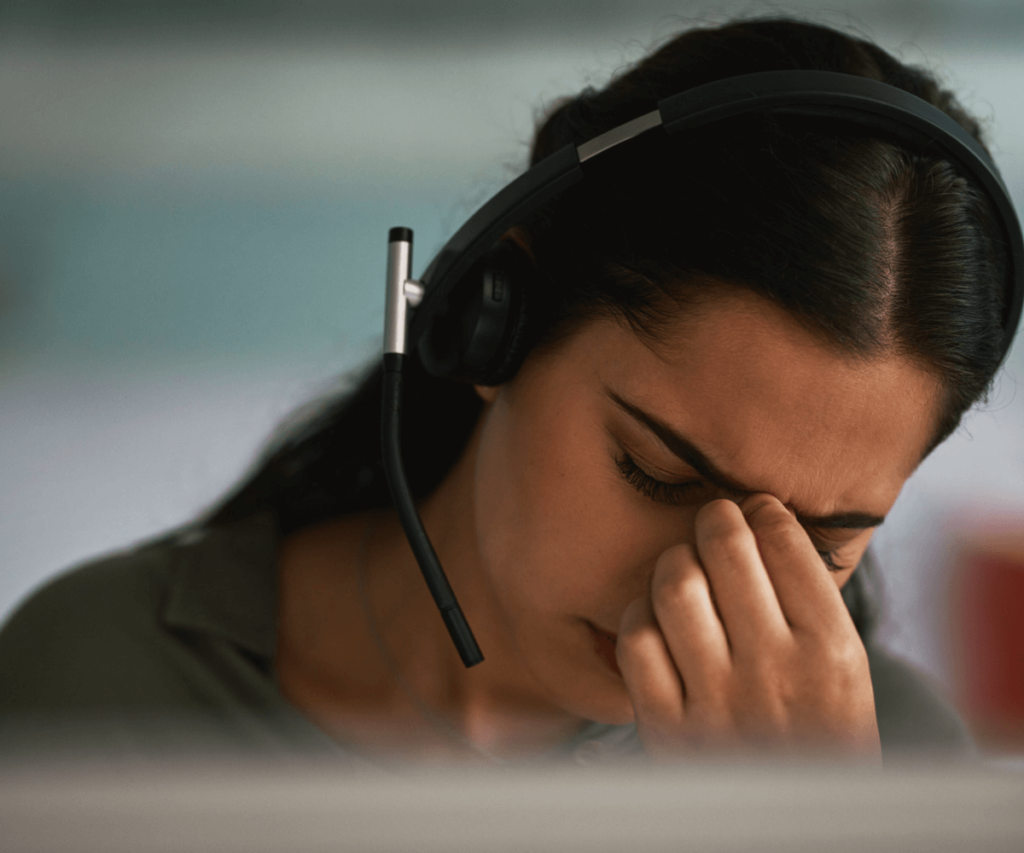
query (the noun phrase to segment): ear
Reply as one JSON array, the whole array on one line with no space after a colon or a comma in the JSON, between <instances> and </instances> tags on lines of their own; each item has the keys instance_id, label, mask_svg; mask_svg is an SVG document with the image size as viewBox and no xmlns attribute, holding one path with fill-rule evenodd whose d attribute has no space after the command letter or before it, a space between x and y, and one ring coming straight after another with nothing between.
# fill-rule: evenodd
<instances>
[{"instance_id":1,"label":"ear","mask_svg":"<svg viewBox=\"0 0 1024 853\"><path fill-rule=\"evenodd\" d=\"M529 259L532 263L536 264L536 260L531 247L526 231L520 226L516 225L511 228L502 236L502 240L515 244Z\"/></svg>"},{"instance_id":2,"label":"ear","mask_svg":"<svg viewBox=\"0 0 1024 853\"><path fill-rule=\"evenodd\" d=\"M474 389L477 395L482 399L485 404L491 404L496 400L501 386L499 385L473 385Z\"/></svg>"}]
</instances>

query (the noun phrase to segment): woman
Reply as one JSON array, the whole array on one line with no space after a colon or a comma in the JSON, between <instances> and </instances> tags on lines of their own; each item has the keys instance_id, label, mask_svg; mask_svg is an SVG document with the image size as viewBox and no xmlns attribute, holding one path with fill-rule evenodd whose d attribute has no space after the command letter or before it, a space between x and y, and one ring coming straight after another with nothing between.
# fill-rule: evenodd
<instances>
[{"instance_id":1,"label":"woman","mask_svg":"<svg viewBox=\"0 0 1024 853\"><path fill-rule=\"evenodd\" d=\"M756 117L716 123L677 142L653 135L599 160L595 179L561 194L506 234L500 246L524 272L529 321L518 331L523 357L492 381L470 385L434 379L414 364L407 380L404 459L423 520L488 660L466 670L455 656L391 506L380 458L380 370L284 438L251 479L202 522L183 533L66 575L27 603L0 635L0 702L10 718L82 713L113 722L185 720L191 727L159 729L176 747L200 730L224 743L329 749L368 758L510 761L570 753L585 756L637 751L672 760L701 750L806 749L872 758L888 747L964 745L960 725L909 669L871 648L865 549L911 472L985 392L1007 347L1002 328L1008 265L987 200L948 163L864 134L832 131L818 119ZM791 20L762 20L686 32L606 86L560 103L536 132L532 162L649 112L660 99L712 80L758 71L813 68L882 80L931 102L977 137L978 125L926 74L903 66L872 44Z\"/></svg>"}]
</instances>

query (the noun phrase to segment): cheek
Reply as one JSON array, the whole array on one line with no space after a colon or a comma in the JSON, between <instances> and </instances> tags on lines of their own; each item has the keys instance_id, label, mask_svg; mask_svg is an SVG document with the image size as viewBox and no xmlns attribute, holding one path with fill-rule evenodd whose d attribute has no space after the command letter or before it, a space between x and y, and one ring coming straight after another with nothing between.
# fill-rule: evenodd
<instances>
[{"instance_id":1,"label":"cheek","mask_svg":"<svg viewBox=\"0 0 1024 853\"><path fill-rule=\"evenodd\" d=\"M498 403L490 413L482 434L476 470L475 508L478 545L484 571L509 607L517 604L509 599L533 599L517 603L531 607L553 607L587 582L587 571L602 549L593 532L605 522L607 485L595 477L596 461L588 450L587 437L556 418L528 418Z\"/></svg>"},{"instance_id":2,"label":"cheek","mask_svg":"<svg viewBox=\"0 0 1024 853\"><path fill-rule=\"evenodd\" d=\"M684 540L693 520L683 507L666 511L639 498L622 480L614 466L612 445L597 415L578 405L534 420L518 414L498 401L490 410L482 430L477 459L475 506L478 546L484 573L507 614L540 613L598 618L605 622L646 589L656 559L667 547Z\"/></svg>"},{"instance_id":3,"label":"cheek","mask_svg":"<svg viewBox=\"0 0 1024 853\"><path fill-rule=\"evenodd\" d=\"M572 475L574 459L566 457L557 431L521 415L499 399L488 413L482 429L475 470L474 502L477 542L483 570L493 585L506 591L535 588L539 582L558 578L549 568L563 564L571 557L574 525L572 519L577 481Z\"/></svg>"}]
</instances>

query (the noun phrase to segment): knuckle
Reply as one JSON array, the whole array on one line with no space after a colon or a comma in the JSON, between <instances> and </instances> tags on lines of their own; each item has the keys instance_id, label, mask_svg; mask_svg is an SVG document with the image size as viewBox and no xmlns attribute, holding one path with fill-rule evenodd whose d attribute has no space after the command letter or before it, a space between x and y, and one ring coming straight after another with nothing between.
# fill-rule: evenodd
<instances>
[{"instance_id":1,"label":"knuckle","mask_svg":"<svg viewBox=\"0 0 1024 853\"><path fill-rule=\"evenodd\" d=\"M867 665L866 651L858 637L845 635L839 637L833 636L821 644L823 653L828 666L833 672L851 673L856 672Z\"/></svg>"},{"instance_id":2,"label":"knuckle","mask_svg":"<svg viewBox=\"0 0 1024 853\"><path fill-rule=\"evenodd\" d=\"M784 525L788 526L794 523L794 519L784 505L772 495L764 493L757 493L743 498L740 502L739 507L749 525L760 529Z\"/></svg>"},{"instance_id":3,"label":"knuckle","mask_svg":"<svg viewBox=\"0 0 1024 853\"><path fill-rule=\"evenodd\" d=\"M726 702L708 702L696 704L689 710L689 745L696 746L713 746L720 742L734 731L736 726L732 710Z\"/></svg>"},{"instance_id":4,"label":"knuckle","mask_svg":"<svg viewBox=\"0 0 1024 853\"><path fill-rule=\"evenodd\" d=\"M628 635L620 635L615 650L616 660L627 680L646 671L647 665L651 659L659 650L659 639L655 628L645 627L633 631Z\"/></svg>"},{"instance_id":5,"label":"knuckle","mask_svg":"<svg viewBox=\"0 0 1024 853\"><path fill-rule=\"evenodd\" d=\"M656 592L661 589L672 587L683 581L696 570L699 570L699 562L695 547L689 544L680 544L667 549L657 560L651 582L652 593Z\"/></svg>"},{"instance_id":6,"label":"knuckle","mask_svg":"<svg viewBox=\"0 0 1024 853\"><path fill-rule=\"evenodd\" d=\"M697 547L708 571L714 573L746 562L755 552L755 539L738 506L730 501L720 500L701 508L709 510L703 520L696 525Z\"/></svg>"},{"instance_id":7,"label":"knuckle","mask_svg":"<svg viewBox=\"0 0 1024 853\"><path fill-rule=\"evenodd\" d=\"M660 647L661 639L659 630L652 619L649 603L639 599L628 606L622 617L616 648L616 656L621 661L628 661L643 657Z\"/></svg>"},{"instance_id":8,"label":"knuckle","mask_svg":"<svg viewBox=\"0 0 1024 853\"><path fill-rule=\"evenodd\" d=\"M643 599L636 599L625 608L619 624L619 642L625 641L642 632L649 623L648 612L648 607Z\"/></svg>"},{"instance_id":9,"label":"knuckle","mask_svg":"<svg viewBox=\"0 0 1024 853\"><path fill-rule=\"evenodd\" d=\"M776 653L772 654L760 653L741 656L740 664L743 675L742 688L745 694L753 693L760 696L773 695L784 679L783 675L785 670L784 655Z\"/></svg>"},{"instance_id":10,"label":"knuckle","mask_svg":"<svg viewBox=\"0 0 1024 853\"><path fill-rule=\"evenodd\" d=\"M773 510L769 513L765 513L757 522L751 524L751 529L758 544L759 548L769 545L776 549L786 551L799 550L802 543L806 545L807 533L784 508L777 512Z\"/></svg>"},{"instance_id":11,"label":"knuckle","mask_svg":"<svg viewBox=\"0 0 1024 853\"><path fill-rule=\"evenodd\" d=\"M778 548L785 551L791 551L799 549L801 545L807 542L807 533L791 519L785 520L779 519L758 530L758 534L772 543Z\"/></svg>"},{"instance_id":12,"label":"knuckle","mask_svg":"<svg viewBox=\"0 0 1024 853\"><path fill-rule=\"evenodd\" d=\"M796 529L794 520L786 513L762 517L761 523L757 525L757 532L774 538L783 539L787 539L792 538Z\"/></svg>"},{"instance_id":13,"label":"knuckle","mask_svg":"<svg viewBox=\"0 0 1024 853\"><path fill-rule=\"evenodd\" d=\"M657 639L655 635L655 629L648 626L640 626L620 635L616 644L615 650L616 658L620 663L628 663L634 660L644 658L653 647Z\"/></svg>"},{"instance_id":14,"label":"knuckle","mask_svg":"<svg viewBox=\"0 0 1024 853\"><path fill-rule=\"evenodd\" d=\"M710 538L730 535L737 529L744 526L742 513L739 507L735 502L725 499L716 499L705 504L698 510L695 520L695 526L701 537Z\"/></svg>"},{"instance_id":15,"label":"knuckle","mask_svg":"<svg viewBox=\"0 0 1024 853\"><path fill-rule=\"evenodd\" d=\"M732 566L747 559L753 550L748 534L740 530L732 530L729 535L720 536L701 542L701 552L708 560L709 569L719 565L726 566Z\"/></svg>"},{"instance_id":16,"label":"knuckle","mask_svg":"<svg viewBox=\"0 0 1024 853\"><path fill-rule=\"evenodd\" d=\"M695 593L707 586L707 582L693 546L686 545L673 547L660 558L651 584L651 597L656 613L666 607L674 608L683 605L692 599Z\"/></svg>"},{"instance_id":17,"label":"knuckle","mask_svg":"<svg viewBox=\"0 0 1024 853\"><path fill-rule=\"evenodd\" d=\"M687 566L696 561L696 551L693 545L689 543L678 543L665 550L657 560L655 573L664 572L670 572L681 566Z\"/></svg>"}]
</instances>

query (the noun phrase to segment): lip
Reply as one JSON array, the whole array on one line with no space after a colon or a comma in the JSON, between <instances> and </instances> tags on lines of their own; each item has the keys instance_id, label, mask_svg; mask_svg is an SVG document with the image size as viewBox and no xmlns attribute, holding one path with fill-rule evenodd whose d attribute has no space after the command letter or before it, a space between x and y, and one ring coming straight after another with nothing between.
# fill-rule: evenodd
<instances>
[{"instance_id":1,"label":"lip","mask_svg":"<svg viewBox=\"0 0 1024 853\"><path fill-rule=\"evenodd\" d=\"M621 672L616 661L616 651L617 635L599 628L588 621L587 623L593 638L593 645L595 652L610 670L621 677Z\"/></svg>"}]
</instances>

